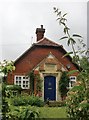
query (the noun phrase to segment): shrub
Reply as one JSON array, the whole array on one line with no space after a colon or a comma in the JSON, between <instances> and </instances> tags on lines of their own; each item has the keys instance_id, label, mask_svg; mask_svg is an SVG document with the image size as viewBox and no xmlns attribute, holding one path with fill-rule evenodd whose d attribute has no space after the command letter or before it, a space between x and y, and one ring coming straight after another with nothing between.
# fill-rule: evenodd
<instances>
[{"instance_id":1,"label":"shrub","mask_svg":"<svg viewBox=\"0 0 89 120\"><path fill-rule=\"evenodd\" d=\"M9 97L13 97L20 94L22 89L20 86L16 85L6 85L5 91L6 93L6 97L11 98Z\"/></svg>"},{"instance_id":2,"label":"shrub","mask_svg":"<svg viewBox=\"0 0 89 120\"><path fill-rule=\"evenodd\" d=\"M41 107L44 106L44 103L43 100L38 97L37 96L35 97L35 96L31 96L32 98L31 99L33 101L33 104L32 104L33 106L38 106L38 107ZM31 100L29 99L29 101ZM30 105L31 105L31 104Z\"/></svg>"},{"instance_id":3,"label":"shrub","mask_svg":"<svg viewBox=\"0 0 89 120\"><path fill-rule=\"evenodd\" d=\"M74 120L88 120L89 118L89 103L88 103L85 95L85 91L84 86L80 85L76 86L74 86L68 93L68 95L66 103L67 107L68 117L69 117Z\"/></svg>"},{"instance_id":4,"label":"shrub","mask_svg":"<svg viewBox=\"0 0 89 120\"><path fill-rule=\"evenodd\" d=\"M16 107L14 106L10 106L10 111L7 115L8 119L11 120L34 120L38 118L39 118L40 114L40 112L36 109L34 107L28 106L20 106Z\"/></svg>"},{"instance_id":5,"label":"shrub","mask_svg":"<svg viewBox=\"0 0 89 120\"><path fill-rule=\"evenodd\" d=\"M16 85L6 85L6 90L16 90L21 91L22 89L20 86Z\"/></svg>"},{"instance_id":6,"label":"shrub","mask_svg":"<svg viewBox=\"0 0 89 120\"><path fill-rule=\"evenodd\" d=\"M24 95L26 96L18 96L14 97L14 99L12 101L13 105L18 106L23 106L28 105L42 107L40 106L44 106L44 103L42 99L38 97L34 96L30 96Z\"/></svg>"}]
</instances>

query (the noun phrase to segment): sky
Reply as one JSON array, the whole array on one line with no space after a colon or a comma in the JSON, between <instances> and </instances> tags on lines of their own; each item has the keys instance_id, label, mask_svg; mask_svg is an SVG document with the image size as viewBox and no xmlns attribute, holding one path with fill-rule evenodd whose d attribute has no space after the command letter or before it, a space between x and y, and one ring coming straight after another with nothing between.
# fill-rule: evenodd
<instances>
[{"instance_id":1,"label":"sky","mask_svg":"<svg viewBox=\"0 0 89 120\"><path fill-rule=\"evenodd\" d=\"M0 24L0 61L5 59L8 60L15 60L29 48L32 44L36 42L36 33L35 35L36 28L39 28L41 24L42 25L43 25L45 29L45 34L44 36L49 39L63 45L64 48L68 51L70 51L71 48L67 46L66 41L60 41L59 39L64 36L63 29L63 27L59 25L58 21L56 21L57 18L55 13L54 12L53 7L59 8L63 13L67 13L67 23L70 29L70 33L76 33L82 35L86 44L87 40L87 0L70 0L66 0L66 2L63 0L47 0L43 1L39 0L38 1L34 0L31 1L27 0L0 0L0 17L1 15Z\"/></svg>"}]
</instances>

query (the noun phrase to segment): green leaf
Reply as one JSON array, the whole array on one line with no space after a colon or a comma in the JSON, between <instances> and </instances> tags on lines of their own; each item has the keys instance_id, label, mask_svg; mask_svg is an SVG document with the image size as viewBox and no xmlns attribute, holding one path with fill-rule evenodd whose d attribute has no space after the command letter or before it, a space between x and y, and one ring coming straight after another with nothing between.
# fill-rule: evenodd
<instances>
[{"instance_id":1,"label":"green leaf","mask_svg":"<svg viewBox=\"0 0 89 120\"><path fill-rule=\"evenodd\" d=\"M68 38L69 37L65 36L61 38L60 39L60 40Z\"/></svg>"},{"instance_id":2,"label":"green leaf","mask_svg":"<svg viewBox=\"0 0 89 120\"><path fill-rule=\"evenodd\" d=\"M79 57L80 56L77 55L73 56L72 60L74 63L78 63L79 59Z\"/></svg>"},{"instance_id":3,"label":"green leaf","mask_svg":"<svg viewBox=\"0 0 89 120\"><path fill-rule=\"evenodd\" d=\"M66 28L64 28L64 32L66 35Z\"/></svg>"},{"instance_id":4,"label":"green leaf","mask_svg":"<svg viewBox=\"0 0 89 120\"><path fill-rule=\"evenodd\" d=\"M71 42L74 44L76 43L74 39L73 38L69 38L68 40L68 44L67 42L68 46L69 46Z\"/></svg>"},{"instance_id":5,"label":"green leaf","mask_svg":"<svg viewBox=\"0 0 89 120\"><path fill-rule=\"evenodd\" d=\"M77 34L73 34L73 37L81 37L81 38L83 37Z\"/></svg>"},{"instance_id":6,"label":"green leaf","mask_svg":"<svg viewBox=\"0 0 89 120\"><path fill-rule=\"evenodd\" d=\"M69 47L70 43L70 38L67 43Z\"/></svg>"},{"instance_id":7,"label":"green leaf","mask_svg":"<svg viewBox=\"0 0 89 120\"><path fill-rule=\"evenodd\" d=\"M63 17L67 15L67 14L66 12L63 16Z\"/></svg>"},{"instance_id":8,"label":"green leaf","mask_svg":"<svg viewBox=\"0 0 89 120\"><path fill-rule=\"evenodd\" d=\"M68 72L67 75L70 75L80 71L77 70L72 70Z\"/></svg>"},{"instance_id":9,"label":"green leaf","mask_svg":"<svg viewBox=\"0 0 89 120\"><path fill-rule=\"evenodd\" d=\"M54 10L56 10L56 7L53 7Z\"/></svg>"},{"instance_id":10,"label":"green leaf","mask_svg":"<svg viewBox=\"0 0 89 120\"><path fill-rule=\"evenodd\" d=\"M63 18L64 21L67 21L67 19Z\"/></svg>"},{"instance_id":11,"label":"green leaf","mask_svg":"<svg viewBox=\"0 0 89 120\"><path fill-rule=\"evenodd\" d=\"M76 42L72 37L71 40L74 45Z\"/></svg>"},{"instance_id":12,"label":"green leaf","mask_svg":"<svg viewBox=\"0 0 89 120\"><path fill-rule=\"evenodd\" d=\"M65 23L63 21L62 23L60 19L60 23L64 25L65 27Z\"/></svg>"},{"instance_id":13,"label":"green leaf","mask_svg":"<svg viewBox=\"0 0 89 120\"><path fill-rule=\"evenodd\" d=\"M66 26L65 25L64 32L65 34L68 33L69 28Z\"/></svg>"},{"instance_id":14,"label":"green leaf","mask_svg":"<svg viewBox=\"0 0 89 120\"><path fill-rule=\"evenodd\" d=\"M60 20L60 18L55 19L58 20Z\"/></svg>"},{"instance_id":15,"label":"green leaf","mask_svg":"<svg viewBox=\"0 0 89 120\"><path fill-rule=\"evenodd\" d=\"M85 47L87 45L84 43L82 43L83 47Z\"/></svg>"},{"instance_id":16,"label":"green leaf","mask_svg":"<svg viewBox=\"0 0 89 120\"><path fill-rule=\"evenodd\" d=\"M73 54L73 52L69 52L65 54L62 58L63 58L71 54Z\"/></svg>"},{"instance_id":17,"label":"green leaf","mask_svg":"<svg viewBox=\"0 0 89 120\"><path fill-rule=\"evenodd\" d=\"M81 54L85 52L85 50L84 50L80 52Z\"/></svg>"},{"instance_id":18,"label":"green leaf","mask_svg":"<svg viewBox=\"0 0 89 120\"><path fill-rule=\"evenodd\" d=\"M54 7L54 11L55 13L58 12L58 8Z\"/></svg>"},{"instance_id":19,"label":"green leaf","mask_svg":"<svg viewBox=\"0 0 89 120\"><path fill-rule=\"evenodd\" d=\"M61 18L61 22L64 22L68 20L64 18Z\"/></svg>"},{"instance_id":20,"label":"green leaf","mask_svg":"<svg viewBox=\"0 0 89 120\"><path fill-rule=\"evenodd\" d=\"M60 16L61 15L61 11L57 13L57 17L59 15Z\"/></svg>"}]
</instances>

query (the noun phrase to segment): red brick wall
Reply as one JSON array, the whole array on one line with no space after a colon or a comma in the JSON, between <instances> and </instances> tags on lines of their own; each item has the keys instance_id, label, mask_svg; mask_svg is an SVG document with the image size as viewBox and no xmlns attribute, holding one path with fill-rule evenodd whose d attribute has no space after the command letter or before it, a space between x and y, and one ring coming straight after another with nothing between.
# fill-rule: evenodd
<instances>
[{"instance_id":1,"label":"red brick wall","mask_svg":"<svg viewBox=\"0 0 89 120\"><path fill-rule=\"evenodd\" d=\"M43 47L35 46L28 51L19 59L18 60L15 64L16 68L16 69L13 73L13 74L8 76L8 82L9 84L13 84L14 77L15 73L17 76L17 74L21 74L23 75L29 72L36 66L38 65L36 64L38 64L51 52L60 62L66 66L68 64L72 65L71 66L71 69L69 70L76 69L75 65L73 64L72 63L68 58L69 57L66 57L62 58L62 57L64 54L62 50L61 53L59 49L61 48L49 47Z\"/></svg>"}]
</instances>

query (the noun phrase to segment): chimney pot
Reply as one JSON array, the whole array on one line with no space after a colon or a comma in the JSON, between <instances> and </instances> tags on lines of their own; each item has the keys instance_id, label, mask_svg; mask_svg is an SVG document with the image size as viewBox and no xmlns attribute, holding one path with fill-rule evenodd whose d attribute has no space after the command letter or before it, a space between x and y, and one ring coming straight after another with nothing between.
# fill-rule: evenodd
<instances>
[{"instance_id":1,"label":"chimney pot","mask_svg":"<svg viewBox=\"0 0 89 120\"><path fill-rule=\"evenodd\" d=\"M43 25L41 25L41 29L43 29Z\"/></svg>"},{"instance_id":2,"label":"chimney pot","mask_svg":"<svg viewBox=\"0 0 89 120\"><path fill-rule=\"evenodd\" d=\"M45 29L44 30L43 25L41 25L41 28L37 28L36 31L37 41L38 41L44 37Z\"/></svg>"}]
</instances>

